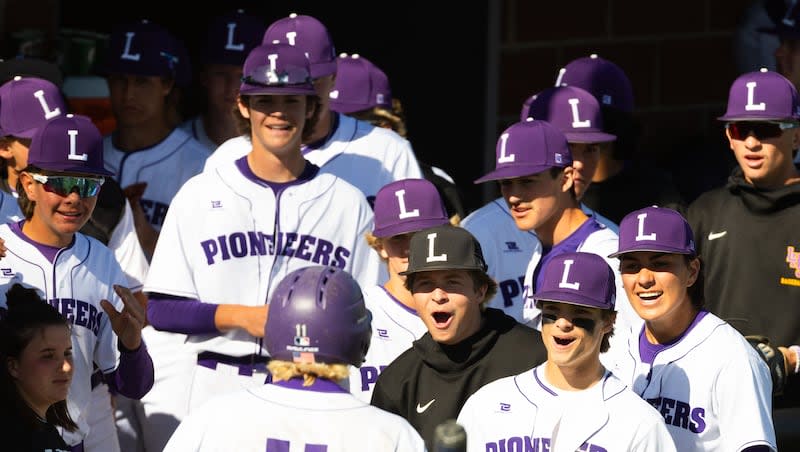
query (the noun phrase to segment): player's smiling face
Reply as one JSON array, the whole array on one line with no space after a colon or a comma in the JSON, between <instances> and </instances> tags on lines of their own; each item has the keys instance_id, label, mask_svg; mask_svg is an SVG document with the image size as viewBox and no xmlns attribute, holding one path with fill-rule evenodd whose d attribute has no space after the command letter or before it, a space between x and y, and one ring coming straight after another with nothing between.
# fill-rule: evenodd
<instances>
[{"instance_id":1,"label":"player's smiling face","mask_svg":"<svg viewBox=\"0 0 800 452\"><path fill-rule=\"evenodd\" d=\"M249 118L251 126L254 147L261 147L274 154L279 155L296 151L300 146L304 124L313 114L313 110L308 110L306 96L302 95L254 95L249 97L249 108L239 103L239 110L244 117Z\"/></svg>"},{"instance_id":2,"label":"player's smiling face","mask_svg":"<svg viewBox=\"0 0 800 452\"><path fill-rule=\"evenodd\" d=\"M776 137L759 139L753 132L743 139L734 139L726 128L725 133L746 181L760 188L772 189L784 186L789 180L798 178L798 174L793 162L792 152L800 146L800 128L782 130L781 136Z\"/></svg>"},{"instance_id":3,"label":"player's smiling face","mask_svg":"<svg viewBox=\"0 0 800 452\"><path fill-rule=\"evenodd\" d=\"M636 312L648 324L648 329L659 330L663 332L677 335L681 333L696 314L696 309L692 304L687 290L697 279L700 267L699 259L693 259L687 264L685 256L681 254L641 251L624 253L619 256L622 281L629 301Z\"/></svg>"},{"instance_id":4,"label":"player's smiling face","mask_svg":"<svg viewBox=\"0 0 800 452\"><path fill-rule=\"evenodd\" d=\"M20 179L29 200L35 202L32 217L26 223L22 230L33 240L43 244L59 247L69 246L75 233L88 221L95 207L97 200L97 196L81 198L75 190L65 197L46 190L42 183L35 181L29 173L23 172Z\"/></svg>"},{"instance_id":5,"label":"player's smiling face","mask_svg":"<svg viewBox=\"0 0 800 452\"><path fill-rule=\"evenodd\" d=\"M49 325L33 333L32 339L22 351L18 359L12 359L6 364L18 389L25 400L32 408L39 410L48 407L54 403L66 399L73 373L73 365L71 335L68 327L60 325Z\"/></svg>"},{"instance_id":6,"label":"player's smiling face","mask_svg":"<svg viewBox=\"0 0 800 452\"><path fill-rule=\"evenodd\" d=\"M571 196L568 192L572 186L572 168L567 168L555 177L551 176L550 170L526 176L503 180L499 181L500 190L510 209L511 214L518 228L527 231L535 231L542 228L553 229L558 219L558 213L565 208L565 199Z\"/></svg>"},{"instance_id":7,"label":"player's smiling face","mask_svg":"<svg viewBox=\"0 0 800 452\"><path fill-rule=\"evenodd\" d=\"M585 307L566 303L543 301L541 305L542 315L542 325L541 330L542 338L548 352L548 361L565 370L570 368L574 371L593 369L599 362L599 355L603 336L613 329L613 322L609 319L604 319L601 309Z\"/></svg>"},{"instance_id":8,"label":"player's smiling face","mask_svg":"<svg viewBox=\"0 0 800 452\"><path fill-rule=\"evenodd\" d=\"M412 292L417 312L425 324L433 339L437 342L450 345L458 343L474 334L481 328L481 317L480 302L483 298L487 290L486 286L476 287L469 272L462 270L434 270L415 273Z\"/></svg>"}]
</instances>

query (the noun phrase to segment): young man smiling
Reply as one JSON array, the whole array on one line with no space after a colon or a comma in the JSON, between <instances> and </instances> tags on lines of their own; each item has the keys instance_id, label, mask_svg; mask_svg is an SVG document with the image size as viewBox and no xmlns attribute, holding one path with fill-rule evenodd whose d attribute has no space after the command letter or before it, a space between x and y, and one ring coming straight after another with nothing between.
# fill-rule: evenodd
<instances>
[{"instance_id":1,"label":"young man smiling","mask_svg":"<svg viewBox=\"0 0 800 452\"><path fill-rule=\"evenodd\" d=\"M442 225L416 232L411 238L408 270L400 274L406 275L406 287L412 292L417 313L426 325L428 331L384 370L378 378L371 401L373 405L406 418L419 431L431 451L435 427L447 420L455 419L467 398L485 384L500 378L521 372L543 362L547 356L539 334L534 330L520 324L500 310L484 307L497 290L496 282L489 277L479 242L464 228Z\"/></svg>"}]
</instances>

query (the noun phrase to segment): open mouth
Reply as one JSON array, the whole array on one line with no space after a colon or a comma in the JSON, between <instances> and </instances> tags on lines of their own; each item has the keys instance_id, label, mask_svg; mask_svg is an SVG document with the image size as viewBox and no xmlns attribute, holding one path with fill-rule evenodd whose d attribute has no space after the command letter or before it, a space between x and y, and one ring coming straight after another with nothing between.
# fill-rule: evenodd
<instances>
[{"instance_id":1,"label":"open mouth","mask_svg":"<svg viewBox=\"0 0 800 452\"><path fill-rule=\"evenodd\" d=\"M445 312L435 312L432 316L437 327L446 327L449 323L450 319L452 318L452 314Z\"/></svg>"},{"instance_id":2,"label":"open mouth","mask_svg":"<svg viewBox=\"0 0 800 452\"><path fill-rule=\"evenodd\" d=\"M574 338L562 338L554 337L556 344L562 346L566 346L570 344L574 341Z\"/></svg>"}]
</instances>

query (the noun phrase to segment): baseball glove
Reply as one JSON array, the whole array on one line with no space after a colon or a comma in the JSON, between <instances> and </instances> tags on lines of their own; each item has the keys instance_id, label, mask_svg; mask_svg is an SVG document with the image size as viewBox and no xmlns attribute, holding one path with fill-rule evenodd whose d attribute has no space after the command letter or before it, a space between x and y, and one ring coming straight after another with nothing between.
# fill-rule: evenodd
<instances>
[{"instance_id":1,"label":"baseball glove","mask_svg":"<svg viewBox=\"0 0 800 452\"><path fill-rule=\"evenodd\" d=\"M783 354L778 348L771 345L769 340L766 336L758 335L749 335L745 337L766 363L770 371L773 385L773 395L781 395L784 389L788 372L785 359Z\"/></svg>"}]
</instances>

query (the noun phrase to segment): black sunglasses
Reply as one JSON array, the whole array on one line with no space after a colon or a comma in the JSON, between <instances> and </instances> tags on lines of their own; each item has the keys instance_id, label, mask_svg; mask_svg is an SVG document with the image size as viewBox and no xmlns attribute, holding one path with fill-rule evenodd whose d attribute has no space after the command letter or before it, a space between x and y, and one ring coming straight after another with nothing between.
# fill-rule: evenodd
<instances>
[{"instance_id":1,"label":"black sunglasses","mask_svg":"<svg viewBox=\"0 0 800 452\"><path fill-rule=\"evenodd\" d=\"M784 130L795 128L799 126L798 123L777 121L742 121L726 123L726 127L731 137L736 140L744 140L752 133L757 139L761 140L780 137Z\"/></svg>"}]
</instances>

